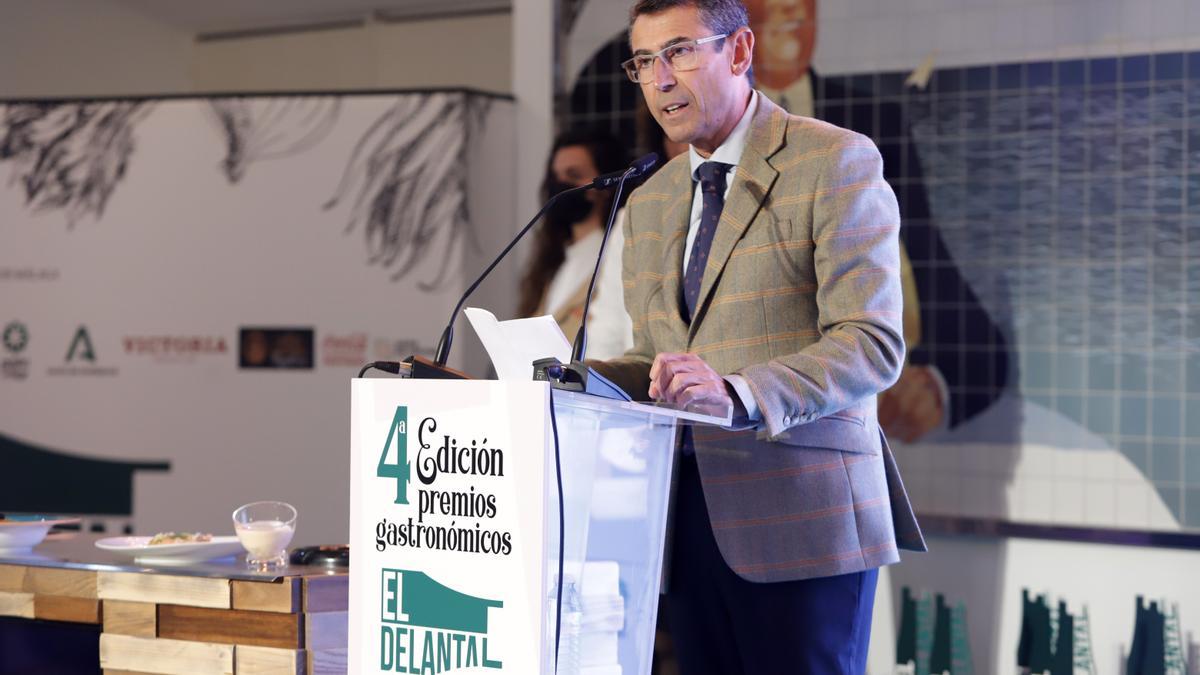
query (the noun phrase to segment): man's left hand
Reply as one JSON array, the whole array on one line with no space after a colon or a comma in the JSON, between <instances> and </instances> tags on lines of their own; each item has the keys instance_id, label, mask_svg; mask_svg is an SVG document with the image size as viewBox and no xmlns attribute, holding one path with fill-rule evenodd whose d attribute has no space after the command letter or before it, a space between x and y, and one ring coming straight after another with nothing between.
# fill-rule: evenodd
<instances>
[{"instance_id":1,"label":"man's left hand","mask_svg":"<svg viewBox=\"0 0 1200 675\"><path fill-rule=\"evenodd\" d=\"M660 353L655 358L650 371L649 395L654 399L671 403L682 409L709 408L716 410L726 410L734 404L729 385L722 377L697 355L684 353Z\"/></svg>"},{"instance_id":2,"label":"man's left hand","mask_svg":"<svg viewBox=\"0 0 1200 675\"><path fill-rule=\"evenodd\" d=\"M879 398L878 414L880 424L888 435L897 437L908 443L915 442L940 426L943 422L946 412L942 397L942 392L936 376L928 366L906 365L895 385L882 393Z\"/></svg>"}]
</instances>

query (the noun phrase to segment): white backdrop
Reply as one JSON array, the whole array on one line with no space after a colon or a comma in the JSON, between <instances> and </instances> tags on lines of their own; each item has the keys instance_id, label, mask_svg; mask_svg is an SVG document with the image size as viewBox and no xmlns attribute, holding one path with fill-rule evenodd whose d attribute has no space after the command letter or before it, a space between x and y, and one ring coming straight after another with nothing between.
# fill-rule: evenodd
<instances>
[{"instance_id":1,"label":"white backdrop","mask_svg":"<svg viewBox=\"0 0 1200 675\"><path fill-rule=\"evenodd\" d=\"M126 125L79 121L90 111L113 112L118 102L63 103L43 108L0 104L0 323L26 328L28 377L0 379L0 432L13 440L92 458L171 461L170 473L139 473L134 486L134 524L138 533L191 529L228 533L232 509L251 500L280 499L298 506L297 544L345 542L348 515L349 383L361 361L402 357L413 350L429 355L467 276L512 233L512 104L504 99L452 92L346 96L147 100ZM313 370L247 370L238 368L238 331L245 326L307 327L315 330ZM475 302L508 313L516 269L502 269ZM478 372L481 360L463 324L451 363ZM66 355L81 325L91 338L95 361ZM208 349L154 347L162 337L207 340ZM384 204L372 229L354 207ZM106 375L50 374L72 366L108 371ZM420 197L433 194L441 205L420 214ZM399 264L415 252L415 266L402 276Z\"/></svg>"}]
</instances>

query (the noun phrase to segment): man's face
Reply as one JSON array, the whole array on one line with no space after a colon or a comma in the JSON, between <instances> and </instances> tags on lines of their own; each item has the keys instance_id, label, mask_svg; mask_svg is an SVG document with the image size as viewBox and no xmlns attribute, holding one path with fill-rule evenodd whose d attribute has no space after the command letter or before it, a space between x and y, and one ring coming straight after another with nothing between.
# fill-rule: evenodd
<instances>
[{"instance_id":1,"label":"man's face","mask_svg":"<svg viewBox=\"0 0 1200 675\"><path fill-rule=\"evenodd\" d=\"M712 152L735 126L744 109L749 88L745 85L744 68L736 68L734 62L736 49L734 35L724 40L697 46L699 65L695 70L675 72L661 58L655 61L653 82L639 82L649 110L672 141L696 146L702 152ZM704 24L697 9L691 6L678 6L661 12L637 17L631 29L631 46L634 54L652 54L671 44L710 36L714 32ZM747 58L753 41L750 37L745 51Z\"/></svg>"},{"instance_id":2,"label":"man's face","mask_svg":"<svg viewBox=\"0 0 1200 675\"><path fill-rule=\"evenodd\" d=\"M767 87L782 89L808 72L816 40L816 0L746 0L751 27L757 38L757 48L755 54L756 73Z\"/></svg>"}]
</instances>

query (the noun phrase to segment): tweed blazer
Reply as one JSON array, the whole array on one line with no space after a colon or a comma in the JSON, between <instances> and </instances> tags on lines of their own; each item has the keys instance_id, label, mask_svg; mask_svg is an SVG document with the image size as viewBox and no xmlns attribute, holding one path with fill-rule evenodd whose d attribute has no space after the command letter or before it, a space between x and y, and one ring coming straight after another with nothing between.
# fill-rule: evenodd
<instances>
[{"instance_id":1,"label":"tweed blazer","mask_svg":"<svg viewBox=\"0 0 1200 675\"><path fill-rule=\"evenodd\" d=\"M635 346L622 357L596 367L640 400L648 399L649 368L657 352L694 352L722 375L736 373L746 379L763 418L757 429L738 431L698 428L694 434L694 448L713 531L725 561L740 577L757 582L794 580L860 571L899 561L898 548L926 549L892 454L877 423L876 395L897 380L904 360L898 236L900 223L895 195L883 178L880 154L869 138L823 122L790 115L762 95L713 240L693 319L689 325L681 311L682 262L692 200L692 182L686 153L671 161L631 195L627 209L623 271L627 309L634 323Z\"/></svg>"}]
</instances>

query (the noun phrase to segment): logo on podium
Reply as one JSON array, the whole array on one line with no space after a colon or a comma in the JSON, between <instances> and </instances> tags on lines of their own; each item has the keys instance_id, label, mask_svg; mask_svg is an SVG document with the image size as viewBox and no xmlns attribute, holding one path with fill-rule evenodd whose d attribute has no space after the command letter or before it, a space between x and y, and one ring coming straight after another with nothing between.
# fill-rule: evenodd
<instances>
[{"instance_id":1,"label":"logo on podium","mask_svg":"<svg viewBox=\"0 0 1200 675\"><path fill-rule=\"evenodd\" d=\"M502 662L489 657L488 616L490 608L503 608L503 602L473 596L450 589L422 572L386 568L382 571L381 596L381 634L379 666L381 670L414 673L442 673L461 668L502 669Z\"/></svg>"}]
</instances>

